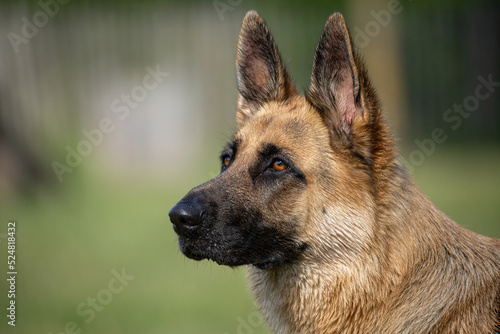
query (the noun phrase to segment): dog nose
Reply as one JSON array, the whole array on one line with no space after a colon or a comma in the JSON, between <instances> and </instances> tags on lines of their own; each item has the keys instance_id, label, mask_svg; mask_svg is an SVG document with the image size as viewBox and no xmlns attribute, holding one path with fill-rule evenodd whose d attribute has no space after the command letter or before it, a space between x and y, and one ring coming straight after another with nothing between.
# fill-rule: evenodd
<instances>
[{"instance_id":1,"label":"dog nose","mask_svg":"<svg viewBox=\"0 0 500 334\"><path fill-rule=\"evenodd\" d=\"M202 223L202 210L196 202L191 200L191 201L177 203L170 211L169 214L170 219L173 224L175 232L181 235L185 234L193 230Z\"/></svg>"}]
</instances>

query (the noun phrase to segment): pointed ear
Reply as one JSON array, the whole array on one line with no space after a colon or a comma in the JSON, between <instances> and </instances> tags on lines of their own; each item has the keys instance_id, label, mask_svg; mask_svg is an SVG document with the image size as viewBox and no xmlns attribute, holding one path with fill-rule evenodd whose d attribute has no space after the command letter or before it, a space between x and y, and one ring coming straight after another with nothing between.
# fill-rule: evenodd
<instances>
[{"instance_id":1,"label":"pointed ear","mask_svg":"<svg viewBox=\"0 0 500 334\"><path fill-rule=\"evenodd\" d=\"M238 125L242 124L257 111L262 104L269 101L282 101L294 94L296 94L296 90L284 66L276 46L267 26L255 11L249 11L246 15L243 21L239 37L236 61L237 79L238 89L239 93L237 107L237 119Z\"/></svg>"},{"instance_id":2,"label":"pointed ear","mask_svg":"<svg viewBox=\"0 0 500 334\"><path fill-rule=\"evenodd\" d=\"M351 147L356 138L355 128L360 126L364 120L365 104L362 92L366 80L362 62L358 61L351 45L351 39L343 16L339 13L335 13L328 19L316 49L313 66L310 87L306 95L307 100L320 112L331 133L334 140L338 140Z\"/></svg>"}]
</instances>

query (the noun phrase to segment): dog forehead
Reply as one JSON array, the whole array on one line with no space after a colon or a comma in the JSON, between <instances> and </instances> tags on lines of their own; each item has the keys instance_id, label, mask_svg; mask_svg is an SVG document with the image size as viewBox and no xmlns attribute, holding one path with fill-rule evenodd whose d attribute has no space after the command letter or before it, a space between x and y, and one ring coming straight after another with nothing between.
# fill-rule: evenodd
<instances>
[{"instance_id":1,"label":"dog forehead","mask_svg":"<svg viewBox=\"0 0 500 334\"><path fill-rule=\"evenodd\" d=\"M269 103L264 106L245 123L237 132L235 137L241 145L241 149L246 151L257 152L264 144L272 144L285 150L292 153L296 152L301 154L305 151L310 154L317 150L317 148L325 145L329 146L328 131L320 116L309 107L295 104Z\"/></svg>"}]
</instances>

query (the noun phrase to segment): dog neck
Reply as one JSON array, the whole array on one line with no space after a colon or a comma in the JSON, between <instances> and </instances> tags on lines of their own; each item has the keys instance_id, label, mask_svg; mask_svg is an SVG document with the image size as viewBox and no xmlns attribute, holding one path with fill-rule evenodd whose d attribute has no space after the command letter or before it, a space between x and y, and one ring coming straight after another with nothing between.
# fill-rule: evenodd
<instances>
[{"instance_id":1,"label":"dog neck","mask_svg":"<svg viewBox=\"0 0 500 334\"><path fill-rule=\"evenodd\" d=\"M374 317L365 310L375 309L380 307L381 296L373 296L366 285L366 280L370 280L379 287L378 294L383 290L390 291L382 287L388 285L374 275L364 273L361 266L354 269L341 266L334 268L330 266L305 261L298 264L291 264L286 268L280 268L269 270L261 270L252 266L248 267L247 273L251 288L261 309L262 314L275 334L324 333L326 329L332 332L355 332L359 330L359 320ZM362 323L369 323L372 321L366 321ZM371 331L368 327L366 332Z\"/></svg>"},{"instance_id":2,"label":"dog neck","mask_svg":"<svg viewBox=\"0 0 500 334\"><path fill-rule=\"evenodd\" d=\"M250 265L247 271L251 289L264 317L275 334L325 333L326 329L330 332L353 332L360 331L359 319L363 319L363 325L377 322L376 315L370 310L380 310L382 306L380 301L385 300L395 283L380 274L380 267L387 268L372 250L373 244L370 240L375 230L365 228L363 231L362 218L353 216L345 230L339 229L335 232L313 232L331 240L327 242L313 244L299 261L285 264L280 267L262 270ZM349 226L352 233L358 235L358 240L352 239L346 231ZM326 216L334 216L336 211L332 209ZM373 217L374 213L366 213L366 217ZM389 275L389 277L399 277L399 275ZM372 328L366 328L366 332L370 332Z\"/></svg>"}]
</instances>

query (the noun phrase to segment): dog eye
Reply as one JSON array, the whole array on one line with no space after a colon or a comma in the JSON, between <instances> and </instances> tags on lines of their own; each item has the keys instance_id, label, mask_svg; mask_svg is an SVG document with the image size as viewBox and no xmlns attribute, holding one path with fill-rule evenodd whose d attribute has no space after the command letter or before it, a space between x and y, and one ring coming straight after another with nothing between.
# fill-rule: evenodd
<instances>
[{"instance_id":1,"label":"dog eye","mask_svg":"<svg viewBox=\"0 0 500 334\"><path fill-rule=\"evenodd\" d=\"M225 168L229 167L231 160L232 159L228 156L227 156L223 158L223 165Z\"/></svg>"},{"instance_id":2,"label":"dog eye","mask_svg":"<svg viewBox=\"0 0 500 334\"><path fill-rule=\"evenodd\" d=\"M275 171L280 172L286 170L288 167L288 165L281 160L277 159L273 161L272 167Z\"/></svg>"}]
</instances>

